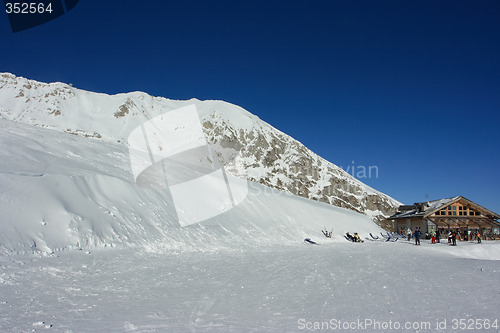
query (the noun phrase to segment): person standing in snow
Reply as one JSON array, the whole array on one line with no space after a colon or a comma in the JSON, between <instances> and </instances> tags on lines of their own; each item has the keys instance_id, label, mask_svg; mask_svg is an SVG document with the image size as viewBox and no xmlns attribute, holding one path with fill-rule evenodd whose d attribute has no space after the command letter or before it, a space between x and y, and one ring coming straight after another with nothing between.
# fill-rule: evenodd
<instances>
[{"instance_id":1,"label":"person standing in snow","mask_svg":"<svg viewBox=\"0 0 500 333\"><path fill-rule=\"evenodd\" d=\"M436 235L436 233L433 229L431 232L431 243L434 244L435 244L436 240L435 241Z\"/></svg>"},{"instance_id":2,"label":"person standing in snow","mask_svg":"<svg viewBox=\"0 0 500 333\"><path fill-rule=\"evenodd\" d=\"M478 230L477 235L478 243L481 243L481 235L479 231Z\"/></svg>"},{"instance_id":3,"label":"person standing in snow","mask_svg":"<svg viewBox=\"0 0 500 333\"><path fill-rule=\"evenodd\" d=\"M436 230L436 239L437 243L440 243L440 231L438 227Z\"/></svg>"},{"instance_id":4,"label":"person standing in snow","mask_svg":"<svg viewBox=\"0 0 500 333\"><path fill-rule=\"evenodd\" d=\"M420 245L420 242L421 232L418 227L417 228L414 234L415 240L415 245Z\"/></svg>"},{"instance_id":5,"label":"person standing in snow","mask_svg":"<svg viewBox=\"0 0 500 333\"><path fill-rule=\"evenodd\" d=\"M452 246L456 246L456 238L457 234L455 230L454 229L451 233Z\"/></svg>"},{"instance_id":6,"label":"person standing in snow","mask_svg":"<svg viewBox=\"0 0 500 333\"><path fill-rule=\"evenodd\" d=\"M410 241L412 233L412 232L411 228L408 228L407 231L407 240Z\"/></svg>"}]
</instances>

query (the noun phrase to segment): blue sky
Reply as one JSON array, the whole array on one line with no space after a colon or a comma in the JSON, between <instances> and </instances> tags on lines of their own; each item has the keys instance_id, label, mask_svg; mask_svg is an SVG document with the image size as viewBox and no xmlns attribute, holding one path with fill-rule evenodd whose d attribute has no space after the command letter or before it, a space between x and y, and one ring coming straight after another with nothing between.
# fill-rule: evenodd
<instances>
[{"instance_id":1,"label":"blue sky","mask_svg":"<svg viewBox=\"0 0 500 333\"><path fill-rule=\"evenodd\" d=\"M82 89L113 94L122 92L139 91L174 99L220 99L239 105L303 143L321 156L340 166L358 171L373 166L379 171L361 181L405 203L462 195L500 214L499 188L500 100L500 1L494 1L215 1L176 1L80 0L79 4L65 15L43 25L14 34L10 30L6 15L0 14L0 70L44 82L63 81Z\"/></svg>"}]
</instances>

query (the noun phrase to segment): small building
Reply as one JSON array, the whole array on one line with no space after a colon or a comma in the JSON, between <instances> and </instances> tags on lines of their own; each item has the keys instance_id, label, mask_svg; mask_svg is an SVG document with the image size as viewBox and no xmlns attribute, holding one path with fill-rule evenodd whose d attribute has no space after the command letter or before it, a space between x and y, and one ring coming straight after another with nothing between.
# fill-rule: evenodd
<instances>
[{"instance_id":1,"label":"small building","mask_svg":"<svg viewBox=\"0 0 500 333\"><path fill-rule=\"evenodd\" d=\"M398 211L387 219L392 222L394 232L405 233L409 227L413 232L418 227L424 235L433 231L438 232L442 235L452 229L458 230L459 239L464 240L469 240L478 230L484 238L498 238L500 233L500 215L497 214L461 196L456 197L401 206Z\"/></svg>"}]
</instances>

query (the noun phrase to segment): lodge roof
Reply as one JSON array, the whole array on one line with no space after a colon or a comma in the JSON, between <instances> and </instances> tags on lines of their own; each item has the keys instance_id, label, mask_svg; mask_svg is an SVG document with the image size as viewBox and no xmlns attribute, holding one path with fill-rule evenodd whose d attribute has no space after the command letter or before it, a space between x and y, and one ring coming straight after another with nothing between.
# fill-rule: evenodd
<instances>
[{"instance_id":1,"label":"lodge roof","mask_svg":"<svg viewBox=\"0 0 500 333\"><path fill-rule=\"evenodd\" d=\"M461 201L465 203L469 206L475 209L491 219L496 220L500 219L500 215L497 214L462 196L458 196L456 197L448 198L431 201L416 203L412 205L404 205L399 207L399 211L387 219L391 220L405 218L410 218L419 217L426 218L430 216L440 210L459 201Z\"/></svg>"}]
</instances>

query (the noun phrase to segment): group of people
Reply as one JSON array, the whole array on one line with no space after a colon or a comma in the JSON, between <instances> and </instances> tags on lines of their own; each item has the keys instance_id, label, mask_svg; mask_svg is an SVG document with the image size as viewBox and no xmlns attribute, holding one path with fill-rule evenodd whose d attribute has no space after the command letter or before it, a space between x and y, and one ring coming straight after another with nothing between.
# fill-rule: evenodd
<instances>
[{"instance_id":1,"label":"group of people","mask_svg":"<svg viewBox=\"0 0 500 333\"><path fill-rule=\"evenodd\" d=\"M448 232L448 243L451 243L451 245L456 246L456 240L458 234L459 236L459 232L457 230L453 229ZM480 230L474 231L470 231L469 229L468 237L471 241L473 237L477 237L476 238L479 244L480 243L482 242Z\"/></svg>"},{"instance_id":2,"label":"group of people","mask_svg":"<svg viewBox=\"0 0 500 333\"><path fill-rule=\"evenodd\" d=\"M468 230L467 233L467 238L469 241L473 241L474 239L475 238L479 244L480 243L482 242L482 236L479 230Z\"/></svg>"},{"instance_id":3,"label":"group of people","mask_svg":"<svg viewBox=\"0 0 500 333\"><path fill-rule=\"evenodd\" d=\"M420 231L419 227L416 227L416 229L414 232L410 229L412 228L408 228L406 233L407 237L407 241L410 241L412 237L414 237L415 243L415 245L420 245L420 239L422 235L421 231Z\"/></svg>"},{"instance_id":4,"label":"group of people","mask_svg":"<svg viewBox=\"0 0 500 333\"><path fill-rule=\"evenodd\" d=\"M422 236L422 233L419 227L416 227L414 232L411 228L408 228L406 232L407 239L409 242L413 236L416 245L420 245L420 240ZM431 230L430 233L426 233L426 239L431 239L431 244L440 243L440 239L441 231L438 229L434 230ZM453 246L456 246L456 239L459 234L458 230L452 229L448 233L448 243ZM348 231L345 236L349 240L353 242L364 242L356 232L352 236ZM476 236L478 243L481 243L481 235L479 231L469 231L469 239L473 239L471 238ZM328 238L332 238L333 230L329 231L325 227L322 231L323 235Z\"/></svg>"},{"instance_id":5,"label":"group of people","mask_svg":"<svg viewBox=\"0 0 500 333\"><path fill-rule=\"evenodd\" d=\"M409 242L413 236L415 241L415 245L420 245L420 238L422 237L422 233L417 226L414 232L411 228L408 228L406 232L407 239ZM459 231L455 229L450 229L447 234L448 240L448 244L453 245L451 246L456 246L457 237L461 237ZM431 230L430 233L426 233L426 239L431 238L431 244L440 243L440 239L441 231L438 229L434 230ZM481 243L482 239L481 240L481 235L479 231L470 231L469 229L468 235L471 241L473 237L477 239L478 243Z\"/></svg>"},{"instance_id":6,"label":"group of people","mask_svg":"<svg viewBox=\"0 0 500 333\"><path fill-rule=\"evenodd\" d=\"M448 244L453 245L451 246L456 246L456 244L457 232L453 229L448 232Z\"/></svg>"},{"instance_id":7,"label":"group of people","mask_svg":"<svg viewBox=\"0 0 500 333\"><path fill-rule=\"evenodd\" d=\"M354 233L354 235L351 235L348 231L346 234L346 238L351 241L354 242L364 242L364 240L362 240L358 233ZM329 231L325 228L321 230L324 236L328 238L332 238L333 230Z\"/></svg>"}]
</instances>

